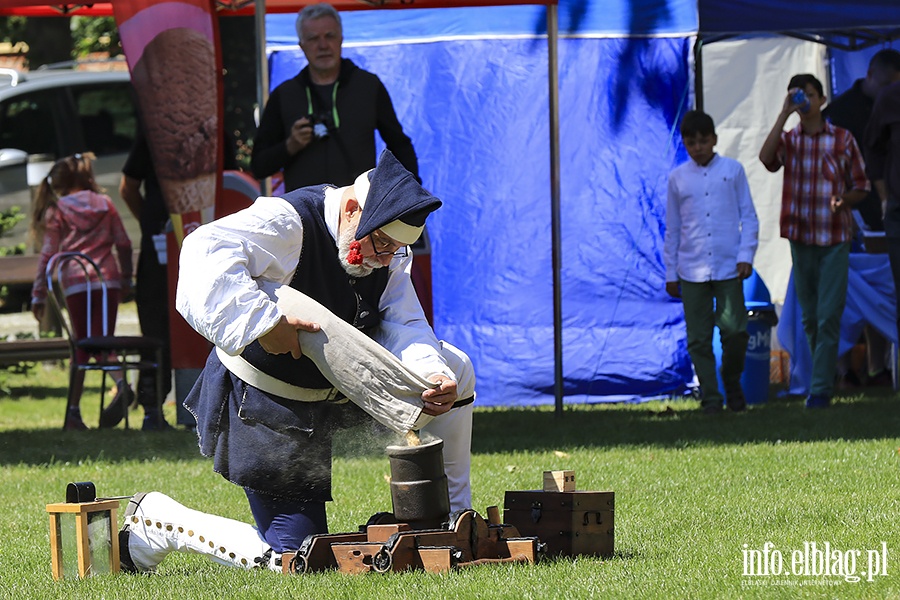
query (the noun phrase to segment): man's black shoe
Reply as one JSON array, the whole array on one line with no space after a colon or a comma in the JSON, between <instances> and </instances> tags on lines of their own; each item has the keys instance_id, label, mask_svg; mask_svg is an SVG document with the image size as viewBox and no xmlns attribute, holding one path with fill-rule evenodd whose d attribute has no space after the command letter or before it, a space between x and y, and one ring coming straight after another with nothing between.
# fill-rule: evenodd
<instances>
[{"instance_id":1,"label":"man's black shoe","mask_svg":"<svg viewBox=\"0 0 900 600\"><path fill-rule=\"evenodd\" d=\"M134 398L134 393L128 384L123 380L117 383L117 392L113 400L103 411L100 416L99 425L100 428L111 428L116 426L123 418L125 412L131 404Z\"/></svg>"},{"instance_id":2,"label":"man's black shoe","mask_svg":"<svg viewBox=\"0 0 900 600\"><path fill-rule=\"evenodd\" d=\"M173 428L158 411L150 409L145 415L142 425L142 431L171 431Z\"/></svg>"},{"instance_id":3,"label":"man's black shoe","mask_svg":"<svg viewBox=\"0 0 900 600\"><path fill-rule=\"evenodd\" d=\"M817 409L828 408L831 403L831 397L823 394L812 394L805 399L805 407L809 409Z\"/></svg>"},{"instance_id":4,"label":"man's black shoe","mask_svg":"<svg viewBox=\"0 0 900 600\"><path fill-rule=\"evenodd\" d=\"M746 410L747 405L743 390L738 388L730 391L726 391L726 402L728 409L734 412L742 412Z\"/></svg>"},{"instance_id":5,"label":"man's black shoe","mask_svg":"<svg viewBox=\"0 0 900 600\"><path fill-rule=\"evenodd\" d=\"M134 515L141 501L146 494L141 492L133 495L128 504L124 513L124 518L125 524L118 534L120 566L121 571L131 573L137 573L139 572L132 559L129 547L130 530L129 525L129 517Z\"/></svg>"},{"instance_id":6,"label":"man's black shoe","mask_svg":"<svg viewBox=\"0 0 900 600\"><path fill-rule=\"evenodd\" d=\"M128 544L129 543L130 533L128 526L127 525L118 532L120 570L129 573L137 573L138 571L132 560Z\"/></svg>"}]
</instances>

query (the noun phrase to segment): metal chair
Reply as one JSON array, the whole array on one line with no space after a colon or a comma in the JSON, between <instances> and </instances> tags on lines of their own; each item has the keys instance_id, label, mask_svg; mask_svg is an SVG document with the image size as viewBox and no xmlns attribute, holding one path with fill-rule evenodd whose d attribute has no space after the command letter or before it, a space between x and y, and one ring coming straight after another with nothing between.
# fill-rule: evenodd
<instances>
[{"instance_id":1,"label":"metal chair","mask_svg":"<svg viewBox=\"0 0 900 600\"><path fill-rule=\"evenodd\" d=\"M49 302L57 314L68 341L70 357L69 384L66 410L74 404L76 392L75 381L80 372L97 370L102 371L100 410L101 416L104 409L106 390L106 374L111 371L122 370L127 385L127 371L155 370L158 418L162 423L163 385L163 351L162 342L155 338L143 336L125 336L109 335L107 329L108 294L107 285L98 267L90 257L80 252L62 252L53 255L47 264L46 272ZM66 313L56 297L65 298L66 286L62 277L64 266L73 262L83 271L85 280L100 284L102 308L102 322L100 326L92 322L92 293L87 293L87 335L80 339L76 338ZM89 357L85 362L79 361L77 349L85 351ZM128 403L123 403L123 416L128 429ZM141 356L154 355L154 360L146 360Z\"/></svg>"}]
</instances>

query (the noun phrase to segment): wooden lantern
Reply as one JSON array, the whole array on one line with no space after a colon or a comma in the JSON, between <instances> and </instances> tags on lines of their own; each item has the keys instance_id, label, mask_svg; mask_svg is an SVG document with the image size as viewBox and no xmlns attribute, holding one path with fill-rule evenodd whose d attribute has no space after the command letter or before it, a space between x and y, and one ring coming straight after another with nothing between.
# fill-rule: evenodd
<instances>
[{"instance_id":1,"label":"wooden lantern","mask_svg":"<svg viewBox=\"0 0 900 600\"><path fill-rule=\"evenodd\" d=\"M58 580L64 577L73 578L83 578L104 573L114 573L120 570L117 520L118 500L103 500L101 501L54 503L46 506L50 521L50 539L53 577Z\"/></svg>"}]
</instances>

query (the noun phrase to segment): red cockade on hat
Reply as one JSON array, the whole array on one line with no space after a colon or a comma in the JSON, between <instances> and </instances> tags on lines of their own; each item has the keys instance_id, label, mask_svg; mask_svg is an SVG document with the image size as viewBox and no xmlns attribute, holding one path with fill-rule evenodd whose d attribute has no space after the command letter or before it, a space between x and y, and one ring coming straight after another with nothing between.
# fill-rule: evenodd
<instances>
[{"instance_id":1,"label":"red cockade on hat","mask_svg":"<svg viewBox=\"0 0 900 600\"><path fill-rule=\"evenodd\" d=\"M350 243L349 247L349 251L347 257L347 262L352 265L359 265L363 263L363 256L361 252L361 242L355 240Z\"/></svg>"}]
</instances>

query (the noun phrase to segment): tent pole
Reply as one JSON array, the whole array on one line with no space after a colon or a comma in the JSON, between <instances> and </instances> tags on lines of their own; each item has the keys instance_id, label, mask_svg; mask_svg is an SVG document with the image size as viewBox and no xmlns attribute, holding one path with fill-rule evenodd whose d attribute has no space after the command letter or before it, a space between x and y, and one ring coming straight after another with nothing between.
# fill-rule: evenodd
<instances>
[{"instance_id":1,"label":"tent pole","mask_svg":"<svg viewBox=\"0 0 900 600\"><path fill-rule=\"evenodd\" d=\"M548 62L550 128L550 144L551 220L552 263L553 279L554 358L555 362L554 377L555 415L560 418L563 413L562 322L561 273L560 179L559 134L559 90L558 57L558 6L554 3L547 6Z\"/></svg>"},{"instance_id":2,"label":"tent pole","mask_svg":"<svg viewBox=\"0 0 900 600\"><path fill-rule=\"evenodd\" d=\"M255 0L255 7L254 14L257 45L256 49L257 69L257 98L258 102L257 115L261 115L268 99L269 79L266 52L266 30L265 19L266 13L265 0ZM266 178L260 182L260 191L263 196L271 196L271 178Z\"/></svg>"},{"instance_id":3,"label":"tent pole","mask_svg":"<svg viewBox=\"0 0 900 600\"><path fill-rule=\"evenodd\" d=\"M702 40L699 33L694 44L694 81L695 109L702 111L704 110L703 75L702 64Z\"/></svg>"}]
</instances>

